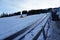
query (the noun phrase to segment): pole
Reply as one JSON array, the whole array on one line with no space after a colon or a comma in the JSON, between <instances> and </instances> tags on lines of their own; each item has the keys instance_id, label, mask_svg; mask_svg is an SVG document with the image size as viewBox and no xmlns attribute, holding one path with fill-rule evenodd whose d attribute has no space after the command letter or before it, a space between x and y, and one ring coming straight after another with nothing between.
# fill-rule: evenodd
<instances>
[{"instance_id":1,"label":"pole","mask_svg":"<svg viewBox=\"0 0 60 40\"><path fill-rule=\"evenodd\" d=\"M23 18L22 14L22 10L21 12L21 16L19 17Z\"/></svg>"}]
</instances>

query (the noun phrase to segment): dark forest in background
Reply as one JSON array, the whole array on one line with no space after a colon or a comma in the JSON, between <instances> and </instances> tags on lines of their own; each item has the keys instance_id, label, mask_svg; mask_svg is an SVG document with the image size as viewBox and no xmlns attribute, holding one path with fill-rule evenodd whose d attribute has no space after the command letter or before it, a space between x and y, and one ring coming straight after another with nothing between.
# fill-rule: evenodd
<instances>
[{"instance_id":1,"label":"dark forest in background","mask_svg":"<svg viewBox=\"0 0 60 40\"><path fill-rule=\"evenodd\" d=\"M57 11L60 7L56 8L54 8L42 9L32 10L28 10L30 11L24 10L22 12L22 16L23 14L27 14L27 16L37 14L41 14L46 13L54 11L53 10L57 12ZM0 18L5 17L9 17L19 15L21 15L21 14L20 10L19 12L12 13L10 14L6 13L2 13L0 16Z\"/></svg>"}]
</instances>

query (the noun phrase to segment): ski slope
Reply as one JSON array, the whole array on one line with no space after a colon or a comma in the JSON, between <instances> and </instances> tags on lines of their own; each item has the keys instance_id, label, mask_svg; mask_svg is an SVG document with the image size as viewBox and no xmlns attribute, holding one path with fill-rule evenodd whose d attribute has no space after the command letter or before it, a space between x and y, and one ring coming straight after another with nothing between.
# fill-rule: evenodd
<instances>
[{"instance_id":1,"label":"ski slope","mask_svg":"<svg viewBox=\"0 0 60 40\"><path fill-rule=\"evenodd\" d=\"M17 32L18 31L19 31L32 24L39 19L40 19L45 15L47 14L36 14L38 15L27 16L23 18L20 18L20 16L16 16L4 18L0 18L0 39L2 39L11 35Z\"/></svg>"}]
</instances>

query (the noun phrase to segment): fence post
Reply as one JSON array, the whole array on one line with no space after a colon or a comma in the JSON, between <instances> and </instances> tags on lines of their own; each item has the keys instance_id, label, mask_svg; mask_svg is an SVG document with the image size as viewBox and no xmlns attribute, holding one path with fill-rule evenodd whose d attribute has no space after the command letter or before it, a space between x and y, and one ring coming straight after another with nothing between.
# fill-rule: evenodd
<instances>
[{"instance_id":1,"label":"fence post","mask_svg":"<svg viewBox=\"0 0 60 40\"><path fill-rule=\"evenodd\" d=\"M43 39L46 40L46 37L44 27L43 30Z\"/></svg>"}]
</instances>

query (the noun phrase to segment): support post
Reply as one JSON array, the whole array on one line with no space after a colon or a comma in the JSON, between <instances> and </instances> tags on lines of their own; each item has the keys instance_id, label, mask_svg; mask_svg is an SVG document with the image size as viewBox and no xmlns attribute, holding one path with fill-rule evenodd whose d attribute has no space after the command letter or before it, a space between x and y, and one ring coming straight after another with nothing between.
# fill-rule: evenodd
<instances>
[{"instance_id":1,"label":"support post","mask_svg":"<svg viewBox=\"0 0 60 40\"><path fill-rule=\"evenodd\" d=\"M44 27L43 30L43 39L46 40L46 37Z\"/></svg>"}]
</instances>

